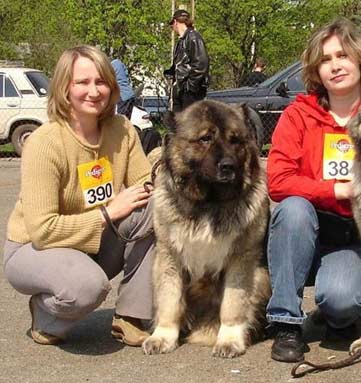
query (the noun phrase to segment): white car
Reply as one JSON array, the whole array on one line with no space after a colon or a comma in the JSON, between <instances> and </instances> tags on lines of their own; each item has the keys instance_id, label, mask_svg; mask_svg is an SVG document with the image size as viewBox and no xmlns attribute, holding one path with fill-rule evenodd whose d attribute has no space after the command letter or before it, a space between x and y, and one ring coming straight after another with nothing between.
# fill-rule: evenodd
<instances>
[{"instance_id":1,"label":"white car","mask_svg":"<svg viewBox=\"0 0 361 383\"><path fill-rule=\"evenodd\" d=\"M26 138L39 126L47 121L47 96L49 80L44 73L39 70L15 66L0 66L0 144L12 142L17 154L21 155L22 149Z\"/></svg>"}]
</instances>

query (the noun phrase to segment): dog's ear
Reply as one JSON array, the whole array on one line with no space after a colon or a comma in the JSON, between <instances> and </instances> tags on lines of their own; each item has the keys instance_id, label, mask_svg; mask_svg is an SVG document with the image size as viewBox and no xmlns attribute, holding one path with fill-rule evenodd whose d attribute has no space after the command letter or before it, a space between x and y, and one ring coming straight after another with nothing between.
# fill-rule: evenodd
<instances>
[{"instance_id":1,"label":"dog's ear","mask_svg":"<svg viewBox=\"0 0 361 383\"><path fill-rule=\"evenodd\" d=\"M167 129L167 133L164 135L163 139L163 143L165 147L168 147L171 139L174 134L175 134L176 130L176 124L175 115L173 111L167 111L164 117L163 122Z\"/></svg>"},{"instance_id":2,"label":"dog's ear","mask_svg":"<svg viewBox=\"0 0 361 383\"><path fill-rule=\"evenodd\" d=\"M242 111L245 119L247 129L249 130L250 136L251 138L257 142L257 131L256 126L254 120L254 116L252 116L252 113L253 109L252 109L245 103L241 103L240 105L239 103L239 107Z\"/></svg>"},{"instance_id":3,"label":"dog's ear","mask_svg":"<svg viewBox=\"0 0 361 383\"><path fill-rule=\"evenodd\" d=\"M261 149L263 141L264 130L262 122L260 117L258 113L253 109L245 103L241 103L243 104L238 104L238 107L242 109L245 119L246 125L248 129L250 138L254 140L256 143L259 149Z\"/></svg>"},{"instance_id":4,"label":"dog's ear","mask_svg":"<svg viewBox=\"0 0 361 383\"><path fill-rule=\"evenodd\" d=\"M175 133L170 131L166 133L163 137L163 143L164 147L168 147L171 139L174 134Z\"/></svg>"},{"instance_id":5,"label":"dog's ear","mask_svg":"<svg viewBox=\"0 0 361 383\"><path fill-rule=\"evenodd\" d=\"M351 119L350 119L346 126L350 137L357 148L361 148L361 110Z\"/></svg>"},{"instance_id":6,"label":"dog's ear","mask_svg":"<svg viewBox=\"0 0 361 383\"><path fill-rule=\"evenodd\" d=\"M163 122L166 127L168 130L168 131L172 133L176 131L176 124L175 115L173 111L167 111L164 116L163 118Z\"/></svg>"}]
</instances>

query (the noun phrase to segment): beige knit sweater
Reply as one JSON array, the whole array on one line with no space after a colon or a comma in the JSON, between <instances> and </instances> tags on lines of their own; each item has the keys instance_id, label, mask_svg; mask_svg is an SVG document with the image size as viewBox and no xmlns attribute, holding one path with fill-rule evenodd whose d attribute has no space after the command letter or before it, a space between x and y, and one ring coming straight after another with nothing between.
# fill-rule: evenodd
<instances>
[{"instance_id":1,"label":"beige knit sweater","mask_svg":"<svg viewBox=\"0 0 361 383\"><path fill-rule=\"evenodd\" d=\"M102 218L98 207L86 209L78 177L77 168L79 164L86 163L107 155L112 167L114 194L118 194L123 185L127 187L136 184L140 184L150 179L150 165L142 149L137 133L128 120L122 116L116 116L105 120L101 125L101 137L98 145L91 145L81 140L68 125L62 125L55 122L42 125L27 140L22 157L21 174L21 189L19 198L9 219L7 235L8 239L20 243L32 242L37 249L44 249L58 247L74 248L89 253L98 253L102 232Z\"/></svg>"}]
</instances>

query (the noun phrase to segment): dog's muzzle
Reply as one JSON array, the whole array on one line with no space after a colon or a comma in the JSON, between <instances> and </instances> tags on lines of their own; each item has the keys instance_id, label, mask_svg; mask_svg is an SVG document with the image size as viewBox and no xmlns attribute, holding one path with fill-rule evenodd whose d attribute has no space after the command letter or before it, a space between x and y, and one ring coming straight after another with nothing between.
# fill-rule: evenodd
<instances>
[{"instance_id":1,"label":"dog's muzzle","mask_svg":"<svg viewBox=\"0 0 361 383\"><path fill-rule=\"evenodd\" d=\"M226 158L221 160L218 164L217 174L217 178L219 182L229 182L234 180L236 175L235 173L235 169L234 162L230 159Z\"/></svg>"}]
</instances>

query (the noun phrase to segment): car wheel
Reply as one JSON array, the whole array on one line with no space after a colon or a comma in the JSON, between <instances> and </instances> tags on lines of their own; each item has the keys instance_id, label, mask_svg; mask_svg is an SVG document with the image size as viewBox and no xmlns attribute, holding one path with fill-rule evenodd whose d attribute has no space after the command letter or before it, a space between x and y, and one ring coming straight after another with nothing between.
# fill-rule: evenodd
<instances>
[{"instance_id":1,"label":"car wheel","mask_svg":"<svg viewBox=\"0 0 361 383\"><path fill-rule=\"evenodd\" d=\"M26 140L30 135L38 126L30 123L26 124L23 124L18 126L14 129L11 137L11 141L15 149L16 152L20 157L22 152L24 144Z\"/></svg>"}]
</instances>

